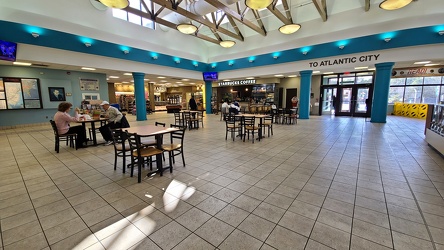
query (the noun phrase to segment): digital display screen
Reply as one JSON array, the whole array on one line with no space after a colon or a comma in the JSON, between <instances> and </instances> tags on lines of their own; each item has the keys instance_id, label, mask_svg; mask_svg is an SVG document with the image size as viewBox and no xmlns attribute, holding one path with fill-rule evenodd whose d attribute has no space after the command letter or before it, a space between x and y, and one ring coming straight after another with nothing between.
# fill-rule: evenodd
<instances>
[{"instance_id":1,"label":"digital display screen","mask_svg":"<svg viewBox=\"0 0 444 250\"><path fill-rule=\"evenodd\" d=\"M206 81L217 81L218 79L218 73L216 72L203 72L203 80Z\"/></svg>"},{"instance_id":2,"label":"digital display screen","mask_svg":"<svg viewBox=\"0 0 444 250\"><path fill-rule=\"evenodd\" d=\"M3 60L12 61L16 61L16 58L17 44L13 42L4 41L0 40L0 59Z\"/></svg>"}]
</instances>

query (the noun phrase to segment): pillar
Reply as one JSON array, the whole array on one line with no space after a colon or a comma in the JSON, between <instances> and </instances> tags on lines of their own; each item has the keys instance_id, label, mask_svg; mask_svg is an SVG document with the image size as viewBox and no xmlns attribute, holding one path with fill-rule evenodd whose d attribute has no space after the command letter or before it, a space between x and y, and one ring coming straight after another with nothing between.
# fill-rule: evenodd
<instances>
[{"instance_id":1,"label":"pillar","mask_svg":"<svg viewBox=\"0 0 444 250\"><path fill-rule=\"evenodd\" d=\"M146 113L146 104L145 95L144 82L144 78L145 74L140 72L133 72L134 85L134 89L136 102L136 120L138 121L142 121L147 120Z\"/></svg>"},{"instance_id":2,"label":"pillar","mask_svg":"<svg viewBox=\"0 0 444 250\"><path fill-rule=\"evenodd\" d=\"M155 90L154 83L148 83L149 96L150 104L151 111L154 112L155 110L155 96L154 94Z\"/></svg>"},{"instance_id":3,"label":"pillar","mask_svg":"<svg viewBox=\"0 0 444 250\"><path fill-rule=\"evenodd\" d=\"M302 119L309 119L310 109L310 100L311 88L312 70L307 70L305 71L300 71L301 80L300 83L300 87L299 108L299 118Z\"/></svg>"},{"instance_id":4,"label":"pillar","mask_svg":"<svg viewBox=\"0 0 444 250\"><path fill-rule=\"evenodd\" d=\"M393 62L386 62L384 63L375 64L376 70L376 74L374 84L373 98L371 112L371 122L378 123L386 123L387 112L388 96L390 87L390 83L391 75L394 64Z\"/></svg>"},{"instance_id":5,"label":"pillar","mask_svg":"<svg viewBox=\"0 0 444 250\"><path fill-rule=\"evenodd\" d=\"M212 112L211 101L212 103L212 81L205 81L205 106L206 114L211 114Z\"/></svg>"}]
</instances>

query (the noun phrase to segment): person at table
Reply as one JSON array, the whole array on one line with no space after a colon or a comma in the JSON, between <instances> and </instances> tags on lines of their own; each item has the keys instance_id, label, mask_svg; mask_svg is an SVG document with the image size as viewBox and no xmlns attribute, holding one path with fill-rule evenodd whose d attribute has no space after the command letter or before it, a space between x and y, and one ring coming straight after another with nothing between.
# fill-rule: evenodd
<instances>
[{"instance_id":1,"label":"person at table","mask_svg":"<svg viewBox=\"0 0 444 250\"><path fill-rule=\"evenodd\" d=\"M110 105L108 101L104 101L99 105L102 106L106 113L104 117L108 118L108 122L107 124L100 127L99 130L105 141L105 145L110 145L113 143L113 139L111 129L122 128L122 120L124 116L123 115L118 109Z\"/></svg>"},{"instance_id":2,"label":"person at table","mask_svg":"<svg viewBox=\"0 0 444 250\"><path fill-rule=\"evenodd\" d=\"M190 110L197 111L197 104L195 98L194 100L194 96L191 96L191 99L189 101L189 106Z\"/></svg>"},{"instance_id":3,"label":"person at table","mask_svg":"<svg viewBox=\"0 0 444 250\"><path fill-rule=\"evenodd\" d=\"M235 115L239 114L240 108L240 106L238 102L236 101L235 101L230 105L229 112L230 114L234 114Z\"/></svg>"},{"instance_id":4,"label":"person at table","mask_svg":"<svg viewBox=\"0 0 444 250\"><path fill-rule=\"evenodd\" d=\"M79 109L77 107L74 112L74 118L68 112L71 110L72 104L68 102L61 102L58 106L58 112L54 116L54 121L56 125L59 134L61 135L69 133L74 133L77 135L76 144L76 149L84 147L84 143L87 141L86 136L86 132L82 125L76 126L70 126L70 122L74 122L79 121L81 117L79 113Z\"/></svg>"}]
</instances>

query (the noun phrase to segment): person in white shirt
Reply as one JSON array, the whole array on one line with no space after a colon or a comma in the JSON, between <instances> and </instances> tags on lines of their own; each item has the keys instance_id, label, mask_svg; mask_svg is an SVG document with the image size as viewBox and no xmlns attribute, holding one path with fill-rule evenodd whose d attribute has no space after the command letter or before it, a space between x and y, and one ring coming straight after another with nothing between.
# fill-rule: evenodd
<instances>
[{"instance_id":1,"label":"person in white shirt","mask_svg":"<svg viewBox=\"0 0 444 250\"><path fill-rule=\"evenodd\" d=\"M109 102L105 101L104 101L99 105L101 105L106 112L106 113L105 117L108 118L108 123L105 125L100 127L99 130L101 133L103 137L106 142L105 145L110 145L114 142L113 141L111 130L112 129L118 128L122 128L122 124L121 121L123 117L123 114L116 108L112 106L110 106Z\"/></svg>"}]
</instances>

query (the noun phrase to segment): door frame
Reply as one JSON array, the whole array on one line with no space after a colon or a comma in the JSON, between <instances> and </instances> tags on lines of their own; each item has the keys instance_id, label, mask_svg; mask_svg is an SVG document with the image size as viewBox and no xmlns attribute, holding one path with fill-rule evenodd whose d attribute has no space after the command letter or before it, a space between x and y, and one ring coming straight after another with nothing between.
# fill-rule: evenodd
<instances>
[{"instance_id":1,"label":"door frame","mask_svg":"<svg viewBox=\"0 0 444 250\"><path fill-rule=\"evenodd\" d=\"M371 108L373 96L373 84L354 84L352 85L341 85L337 86L337 92L336 101L337 105L341 105L342 95L342 89L347 88L352 88L350 102L350 112L341 112L339 108L338 109L335 113L336 116L340 116L363 117L370 117L371 113ZM357 92L359 88L368 88L368 97L366 103L367 107L366 112L356 112Z\"/></svg>"}]
</instances>

